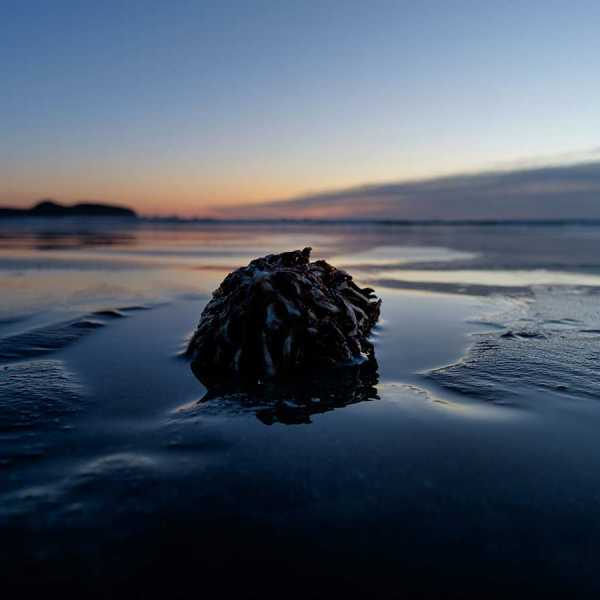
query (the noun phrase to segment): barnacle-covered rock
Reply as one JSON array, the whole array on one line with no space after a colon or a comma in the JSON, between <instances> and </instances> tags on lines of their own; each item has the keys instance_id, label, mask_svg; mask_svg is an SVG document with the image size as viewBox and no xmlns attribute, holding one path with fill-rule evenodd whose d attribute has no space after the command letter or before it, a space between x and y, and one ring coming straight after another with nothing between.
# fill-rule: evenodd
<instances>
[{"instance_id":1,"label":"barnacle-covered rock","mask_svg":"<svg viewBox=\"0 0 600 600\"><path fill-rule=\"evenodd\" d=\"M370 288L360 289L349 274L330 265L323 260L310 262L311 247L300 250L258 258L227 276L203 311L199 325L188 346L194 372L203 383L232 379L259 381L281 377L315 368L348 365L367 360L373 349L367 337L379 318L381 302Z\"/></svg>"}]
</instances>

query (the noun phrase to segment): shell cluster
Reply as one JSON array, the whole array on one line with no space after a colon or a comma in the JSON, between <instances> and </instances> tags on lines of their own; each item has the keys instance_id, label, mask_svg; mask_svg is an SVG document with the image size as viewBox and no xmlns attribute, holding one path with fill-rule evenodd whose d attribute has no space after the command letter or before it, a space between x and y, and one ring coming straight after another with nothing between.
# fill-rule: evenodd
<instances>
[{"instance_id":1,"label":"shell cluster","mask_svg":"<svg viewBox=\"0 0 600 600\"><path fill-rule=\"evenodd\" d=\"M381 302L370 288L359 288L349 274L321 260L310 262L311 247L300 250L270 255L251 261L249 265L235 270L225 278L202 313L199 325L190 341L187 353L191 357L193 371L203 383L237 379L254 382L283 377L317 367L331 367L364 362L373 352L368 336L379 317Z\"/></svg>"}]
</instances>

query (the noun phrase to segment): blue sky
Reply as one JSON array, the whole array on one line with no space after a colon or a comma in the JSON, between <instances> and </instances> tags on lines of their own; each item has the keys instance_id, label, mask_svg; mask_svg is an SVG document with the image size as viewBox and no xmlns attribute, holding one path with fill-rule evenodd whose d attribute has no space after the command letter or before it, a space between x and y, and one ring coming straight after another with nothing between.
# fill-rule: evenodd
<instances>
[{"instance_id":1,"label":"blue sky","mask_svg":"<svg viewBox=\"0 0 600 600\"><path fill-rule=\"evenodd\" d=\"M313 191L394 180L399 181L481 169L511 161L588 150L597 146L600 129L600 3L591 1L297 2L72 2L50 1L0 3L0 133L0 202L23 205L48 194L66 201L84 198L123 202L147 213L202 215L217 207L286 198Z\"/></svg>"}]
</instances>

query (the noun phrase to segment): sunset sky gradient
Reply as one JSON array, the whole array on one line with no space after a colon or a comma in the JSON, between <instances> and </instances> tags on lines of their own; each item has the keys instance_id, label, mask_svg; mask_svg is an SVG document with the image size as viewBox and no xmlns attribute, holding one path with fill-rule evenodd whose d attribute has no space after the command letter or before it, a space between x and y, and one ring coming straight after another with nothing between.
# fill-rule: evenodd
<instances>
[{"instance_id":1,"label":"sunset sky gradient","mask_svg":"<svg viewBox=\"0 0 600 600\"><path fill-rule=\"evenodd\" d=\"M214 215L224 208L369 183L409 180L489 168L519 160L587 151L598 146L600 126L600 2L537 0L513 2L462 1L286 2L279 1L217 2L101 2L51 0L2 2L0 46L0 204L25 206L46 195L65 201L93 199L130 205L143 214Z\"/></svg>"}]
</instances>

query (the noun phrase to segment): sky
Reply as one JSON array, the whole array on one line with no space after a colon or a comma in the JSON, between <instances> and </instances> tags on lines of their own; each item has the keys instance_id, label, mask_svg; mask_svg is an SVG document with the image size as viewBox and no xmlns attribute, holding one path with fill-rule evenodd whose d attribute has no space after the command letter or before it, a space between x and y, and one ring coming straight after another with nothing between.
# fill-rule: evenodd
<instances>
[{"instance_id":1,"label":"sky","mask_svg":"<svg viewBox=\"0 0 600 600\"><path fill-rule=\"evenodd\" d=\"M0 204L25 206L44 196L66 201L98 200L128 205L147 215L207 216L244 214L244 207L372 184L413 181L461 173L470 173L593 151L600 142L600 3L595 0L444 1L226 1L21 1L3 0L0 4ZM337 212L354 211L340 204Z\"/></svg>"}]
</instances>

